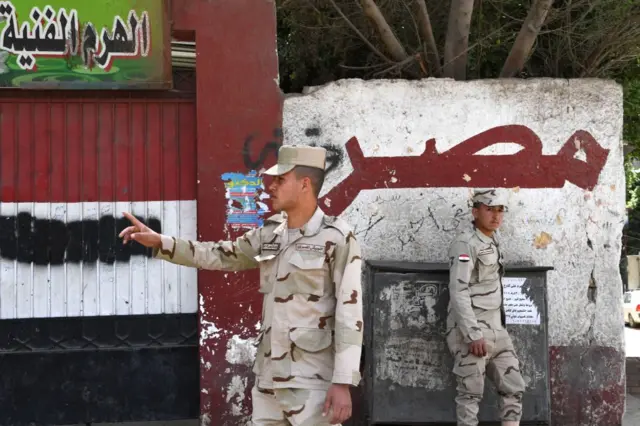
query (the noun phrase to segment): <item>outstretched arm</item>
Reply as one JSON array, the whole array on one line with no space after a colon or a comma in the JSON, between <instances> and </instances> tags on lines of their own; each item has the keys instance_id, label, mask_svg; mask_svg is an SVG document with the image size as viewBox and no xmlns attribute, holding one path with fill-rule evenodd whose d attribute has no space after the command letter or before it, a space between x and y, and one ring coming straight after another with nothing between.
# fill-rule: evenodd
<instances>
[{"instance_id":1,"label":"outstretched arm","mask_svg":"<svg viewBox=\"0 0 640 426\"><path fill-rule=\"evenodd\" d=\"M250 231L235 241L203 242L186 240L157 233L145 225L131 214L125 212L124 216L133 224L121 232L120 236L125 244L132 240L153 249L154 257L176 264L203 269L231 271L239 271L254 268L259 264L253 258L259 254L260 240L259 229Z\"/></svg>"}]
</instances>

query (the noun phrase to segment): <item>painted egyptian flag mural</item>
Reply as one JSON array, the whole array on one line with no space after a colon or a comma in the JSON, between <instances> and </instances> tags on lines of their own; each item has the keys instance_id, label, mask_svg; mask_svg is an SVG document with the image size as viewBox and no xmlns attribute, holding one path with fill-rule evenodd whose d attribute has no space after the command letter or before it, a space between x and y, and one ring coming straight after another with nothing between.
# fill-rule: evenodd
<instances>
[{"instance_id":1,"label":"painted egyptian flag mural","mask_svg":"<svg viewBox=\"0 0 640 426\"><path fill-rule=\"evenodd\" d=\"M196 217L195 128L194 107L192 101L74 100L34 100L5 99L0 106L0 319L28 318L195 313L197 309L197 271L151 259L149 251L138 244L123 245L117 234L128 224L122 217L122 211L131 211L154 229L172 235L196 238Z\"/></svg>"}]
</instances>

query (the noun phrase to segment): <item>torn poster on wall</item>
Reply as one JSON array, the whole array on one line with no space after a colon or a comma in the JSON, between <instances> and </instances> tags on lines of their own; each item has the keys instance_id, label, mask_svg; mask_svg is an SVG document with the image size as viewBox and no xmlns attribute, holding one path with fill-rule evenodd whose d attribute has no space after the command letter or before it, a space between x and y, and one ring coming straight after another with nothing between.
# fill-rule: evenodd
<instances>
[{"instance_id":1,"label":"torn poster on wall","mask_svg":"<svg viewBox=\"0 0 640 426\"><path fill-rule=\"evenodd\" d=\"M268 199L269 197L265 190L263 179L254 172L248 174L236 173L224 173L221 177L225 184L227 204L227 222L234 230L258 228L263 225L263 220L264 214L270 211L264 200Z\"/></svg>"},{"instance_id":2,"label":"torn poster on wall","mask_svg":"<svg viewBox=\"0 0 640 426\"><path fill-rule=\"evenodd\" d=\"M523 286L527 278L513 277L503 278L504 298L504 304L507 324L532 325L540 325L540 315L535 303L526 294L523 290Z\"/></svg>"},{"instance_id":3,"label":"torn poster on wall","mask_svg":"<svg viewBox=\"0 0 640 426\"><path fill-rule=\"evenodd\" d=\"M161 0L115 0L105 3L69 0L0 1L0 61L0 87L40 86L72 88L107 88L120 87L171 88L172 84L169 56L163 53L170 45L165 28L165 6Z\"/></svg>"}]
</instances>

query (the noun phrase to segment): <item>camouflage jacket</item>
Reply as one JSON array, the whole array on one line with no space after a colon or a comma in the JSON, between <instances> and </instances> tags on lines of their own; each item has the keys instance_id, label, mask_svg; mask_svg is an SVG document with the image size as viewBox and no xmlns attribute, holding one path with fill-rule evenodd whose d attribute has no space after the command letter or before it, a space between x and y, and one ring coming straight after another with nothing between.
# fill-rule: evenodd
<instances>
[{"instance_id":1,"label":"camouflage jacket","mask_svg":"<svg viewBox=\"0 0 640 426\"><path fill-rule=\"evenodd\" d=\"M253 370L256 374L260 388L326 388L331 383L358 385L360 381L360 360L363 337L363 318L360 247L349 227L343 220L327 216L318 207L316 212L295 238L289 240L286 214L278 214L267 219L263 227L250 231L235 241L197 242L162 236L162 249L156 251L155 256L173 263L205 269L237 271L260 267L260 291L263 295L262 326L257 339L258 348Z\"/></svg>"},{"instance_id":2,"label":"camouflage jacket","mask_svg":"<svg viewBox=\"0 0 640 426\"><path fill-rule=\"evenodd\" d=\"M482 328L495 329L500 329L504 327L503 293L502 280L504 273L503 256L499 248L498 234L495 232L493 237L489 237L473 227L458 234L451 244L449 251L450 266L449 293L450 298L447 325L448 331L458 326L466 343L483 338Z\"/></svg>"}]
</instances>

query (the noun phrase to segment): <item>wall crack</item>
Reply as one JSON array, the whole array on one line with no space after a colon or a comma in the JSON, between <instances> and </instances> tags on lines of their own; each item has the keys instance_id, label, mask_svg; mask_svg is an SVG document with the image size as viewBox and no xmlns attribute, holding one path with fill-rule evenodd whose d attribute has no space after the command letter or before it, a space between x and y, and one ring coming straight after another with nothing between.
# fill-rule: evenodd
<instances>
[{"instance_id":1,"label":"wall crack","mask_svg":"<svg viewBox=\"0 0 640 426\"><path fill-rule=\"evenodd\" d=\"M594 262L591 270L587 292L587 302L584 308L585 315L589 320L589 326L585 334L589 346L593 345L595 339L594 330L594 326L596 317L597 301L597 284L595 278L596 258L594 253ZM594 251L592 240L589 238L587 230L587 244L590 249Z\"/></svg>"}]
</instances>

